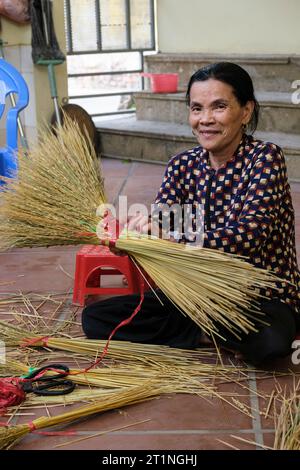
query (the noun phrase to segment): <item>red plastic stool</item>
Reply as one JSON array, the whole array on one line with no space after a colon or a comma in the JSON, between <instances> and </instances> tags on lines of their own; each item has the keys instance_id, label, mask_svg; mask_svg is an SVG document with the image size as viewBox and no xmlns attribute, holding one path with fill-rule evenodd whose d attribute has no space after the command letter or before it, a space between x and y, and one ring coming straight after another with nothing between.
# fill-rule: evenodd
<instances>
[{"instance_id":1,"label":"red plastic stool","mask_svg":"<svg viewBox=\"0 0 300 470\"><path fill-rule=\"evenodd\" d=\"M106 246L90 245L85 245L77 252L76 259L76 264L73 297L73 302L82 306L85 304L85 295L126 295L140 293L142 287L145 291L150 288L140 273L128 256L120 256L113 254ZM107 275L121 275L126 277L128 285L123 287L101 287L101 277Z\"/></svg>"}]
</instances>

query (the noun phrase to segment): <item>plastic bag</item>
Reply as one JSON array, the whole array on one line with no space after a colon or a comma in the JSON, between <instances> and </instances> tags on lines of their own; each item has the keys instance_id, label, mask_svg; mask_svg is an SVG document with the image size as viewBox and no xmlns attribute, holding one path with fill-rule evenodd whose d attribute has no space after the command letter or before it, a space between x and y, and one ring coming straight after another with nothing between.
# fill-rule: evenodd
<instances>
[{"instance_id":1,"label":"plastic bag","mask_svg":"<svg viewBox=\"0 0 300 470\"><path fill-rule=\"evenodd\" d=\"M24 24L30 22L29 0L0 0L0 15L4 16L13 21L17 23Z\"/></svg>"}]
</instances>

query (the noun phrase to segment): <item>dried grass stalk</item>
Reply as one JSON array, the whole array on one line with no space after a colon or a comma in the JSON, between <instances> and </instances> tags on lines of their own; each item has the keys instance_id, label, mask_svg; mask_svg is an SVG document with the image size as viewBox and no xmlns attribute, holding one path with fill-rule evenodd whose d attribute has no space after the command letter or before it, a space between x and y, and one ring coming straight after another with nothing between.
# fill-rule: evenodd
<instances>
[{"instance_id":1,"label":"dried grass stalk","mask_svg":"<svg viewBox=\"0 0 300 470\"><path fill-rule=\"evenodd\" d=\"M18 178L5 178L6 184L1 186L0 227L0 249L6 249L11 247L65 245L94 242L98 243L97 235L86 236L85 232L91 232L91 227L95 227L100 218L96 216L96 208L105 201L103 178L100 172L100 168L94 148L87 134L83 135L77 123L65 116L63 127L57 129L57 137L48 129L41 132L40 143L31 150L18 154L19 161Z\"/></svg>"},{"instance_id":2,"label":"dried grass stalk","mask_svg":"<svg viewBox=\"0 0 300 470\"><path fill-rule=\"evenodd\" d=\"M300 392L296 388L289 397L283 396L282 401L282 405L279 414L275 415L275 429L274 450L300 450Z\"/></svg>"}]
</instances>

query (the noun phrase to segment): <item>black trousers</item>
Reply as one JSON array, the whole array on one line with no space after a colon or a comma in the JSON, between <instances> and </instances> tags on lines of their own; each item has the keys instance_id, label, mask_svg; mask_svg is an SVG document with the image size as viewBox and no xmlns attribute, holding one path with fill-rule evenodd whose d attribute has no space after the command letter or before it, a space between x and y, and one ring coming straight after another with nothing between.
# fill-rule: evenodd
<instances>
[{"instance_id":1,"label":"black trousers","mask_svg":"<svg viewBox=\"0 0 300 470\"><path fill-rule=\"evenodd\" d=\"M178 348L191 349L199 347L202 335L202 331L189 317L185 316L160 292L158 293L164 304L163 306L152 292L147 292L141 309L131 323L119 329L115 334L114 339L134 342L167 345ZM265 314L264 320L271 326L266 326L259 323L255 324L260 331L243 334L240 341L227 330L217 325L221 334L225 337L226 341L221 340L216 337L216 341L225 348L242 353L245 360L255 366L266 360L288 355L291 350L291 345L296 335L296 325L294 312L284 303L277 299L263 301L259 307ZM137 306L140 300L140 295L128 295L104 300L85 307L82 313L82 323L83 331L89 339L107 339L114 328L123 320L129 317Z\"/></svg>"}]
</instances>

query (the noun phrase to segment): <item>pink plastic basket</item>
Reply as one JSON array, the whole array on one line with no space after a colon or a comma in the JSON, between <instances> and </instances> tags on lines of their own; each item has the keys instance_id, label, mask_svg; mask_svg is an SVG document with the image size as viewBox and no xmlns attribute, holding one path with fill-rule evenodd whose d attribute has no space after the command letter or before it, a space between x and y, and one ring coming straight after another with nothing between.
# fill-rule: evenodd
<instances>
[{"instance_id":1,"label":"pink plastic basket","mask_svg":"<svg viewBox=\"0 0 300 470\"><path fill-rule=\"evenodd\" d=\"M151 91L154 93L176 93L178 90L178 74L176 73L156 74L158 73L142 73L141 76L148 78L150 78L151 82Z\"/></svg>"}]
</instances>

